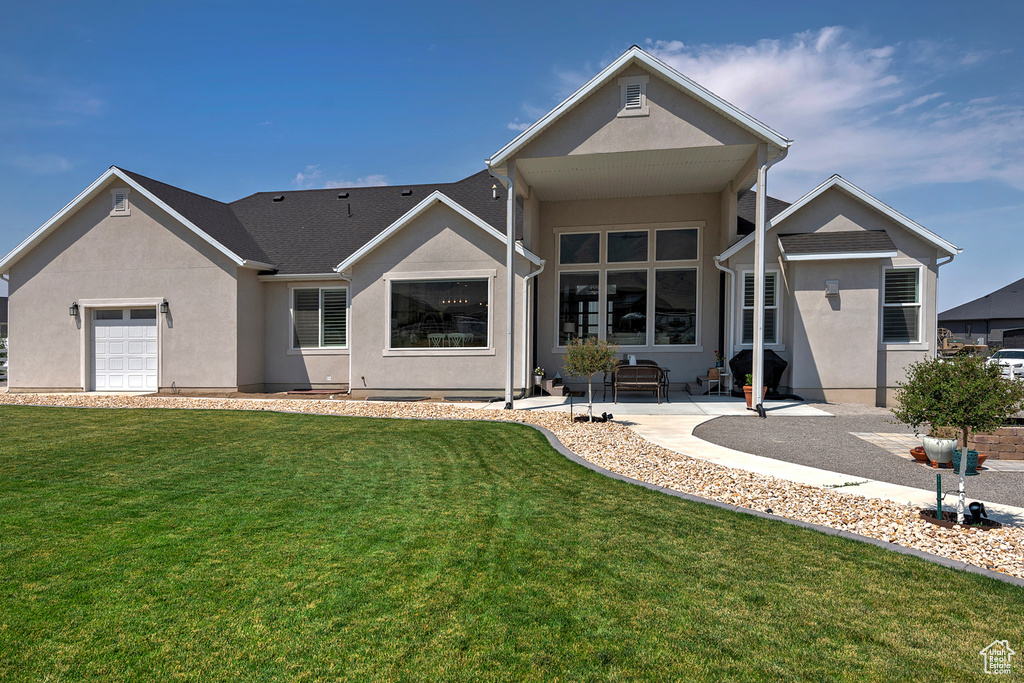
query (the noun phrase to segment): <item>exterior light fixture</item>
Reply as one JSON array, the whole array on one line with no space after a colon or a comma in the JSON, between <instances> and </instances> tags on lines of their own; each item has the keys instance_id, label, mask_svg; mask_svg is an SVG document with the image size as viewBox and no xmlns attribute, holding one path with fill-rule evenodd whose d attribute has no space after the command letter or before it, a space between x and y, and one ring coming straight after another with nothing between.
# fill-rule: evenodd
<instances>
[{"instance_id":1,"label":"exterior light fixture","mask_svg":"<svg viewBox=\"0 0 1024 683\"><path fill-rule=\"evenodd\" d=\"M161 314L165 314L165 315L169 313L169 304L165 299L160 305L159 309Z\"/></svg>"},{"instance_id":2,"label":"exterior light fixture","mask_svg":"<svg viewBox=\"0 0 1024 683\"><path fill-rule=\"evenodd\" d=\"M825 280L825 297L832 297L839 296L839 280Z\"/></svg>"},{"instance_id":3,"label":"exterior light fixture","mask_svg":"<svg viewBox=\"0 0 1024 683\"><path fill-rule=\"evenodd\" d=\"M79 313L79 306L77 302L73 302L70 306L68 310L71 317L77 317Z\"/></svg>"}]
</instances>

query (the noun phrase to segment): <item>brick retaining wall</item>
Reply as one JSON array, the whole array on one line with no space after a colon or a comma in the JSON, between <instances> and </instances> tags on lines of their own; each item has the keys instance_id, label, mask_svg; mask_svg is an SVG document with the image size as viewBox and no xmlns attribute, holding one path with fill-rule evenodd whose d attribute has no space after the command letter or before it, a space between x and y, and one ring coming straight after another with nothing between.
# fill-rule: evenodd
<instances>
[{"instance_id":1,"label":"brick retaining wall","mask_svg":"<svg viewBox=\"0 0 1024 683\"><path fill-rule=\"evenodd\" d=\"M969 440L969 448L988 455L993 459L1016 460L1024 460L1024 427L1006 427L987 434L972 434ZM962 436L958 441L962 442Z\"/></svg>"}]
</instances>

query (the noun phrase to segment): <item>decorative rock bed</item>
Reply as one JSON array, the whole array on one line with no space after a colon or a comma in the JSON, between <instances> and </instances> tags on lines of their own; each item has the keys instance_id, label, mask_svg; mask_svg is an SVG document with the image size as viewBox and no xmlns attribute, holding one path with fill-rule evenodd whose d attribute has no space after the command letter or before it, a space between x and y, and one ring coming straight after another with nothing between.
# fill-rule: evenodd
<instances>
[{"instance_id":1,"label":"decorative rock bed","mask_svg":"<svg viewBox=\"0 0 1024 683\"><path fill-rule=\"evenodd\" d=\"M1024 578L1024 528L1008 526L983 533L972 529L935 527L919 517L919 510L909 506L796 483L700 461L651 444L624 425L613 422L591 424L572 423L567 413L553 412L477 410L449 404L319 400L198 398L149 396L50 395L0 394L0 405L23 405L103 408L156 408L258 410L353 416L430 419L472 419L527 423L549 428L566 447L588 461L622 475L708 499L859 534L1014 576Z\"/></svg>"}]
</instances>

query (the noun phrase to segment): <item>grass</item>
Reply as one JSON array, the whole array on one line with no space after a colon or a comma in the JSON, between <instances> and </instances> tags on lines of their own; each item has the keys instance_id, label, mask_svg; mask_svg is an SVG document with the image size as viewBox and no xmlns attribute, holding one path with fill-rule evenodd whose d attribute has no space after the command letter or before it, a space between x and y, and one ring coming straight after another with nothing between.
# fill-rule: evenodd
<instances>
[{"instance_id":1,"label":"grass","mask_svg":"<svg viewBox=\"0 0 1024 683\"><path fill-rule=\"evenodd\" d=\"M1024 646L1024 589L804 529L690 503L599 476L560 457L533 429L511 424L380 420L237 412L48 409L6 406L0 409L0 680L377 680L514 681L653 680L967 680L984 678L980 650L998 637Z\"/></svg>"}]
</instances>

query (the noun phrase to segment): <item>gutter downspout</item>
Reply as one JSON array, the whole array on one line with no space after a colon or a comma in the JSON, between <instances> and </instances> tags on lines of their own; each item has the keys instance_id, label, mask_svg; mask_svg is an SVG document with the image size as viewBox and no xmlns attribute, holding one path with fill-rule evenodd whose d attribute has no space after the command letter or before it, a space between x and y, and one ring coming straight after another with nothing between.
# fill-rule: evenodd
<instances>
[{"instance_id":1,"label":"gutter downspout","mask_svg":"<svg viewBox=\"0 0 1024 683\"><path fill-rule=\"evenodd\" d=\"M714 258L715 266L721 271L727 274L729 282L728 287L726 310L726 315L725 348L723 349L726 360L731 359L734 354L734 302L735 294L736 272L732 269L726 266L722 265L720 256L716 255ZM731 393L732 387L729 388ZM734 383L736 378L733 378Z\"/></svg>"},{"instance_id":2,"label":"gutter downspout","mask_svg":"<svg viewBox=\"0 0 1024 683\"><path fill-rule=\"evenodd\" d=\"M506 252L507 290L506 315L506 367L505 390L505 409L513 410L514 338L514 289L515 195L514 169L511 178L498 174L488 165L489 174L507 186L506 237L507 248Z\"/></svg>"},{"instance_id":3,"label":"gutter downspout","mask_svg":"<svg viewBox=\"0 0 1024 683\"><path fill-rule=\"evenodd\" d=\"M936 299L935 336L933 346L933 354L937 356L938 354L938 331L937 333L938 323L937 296L938 292L938 269L942 266L949 264L955 258L956 254L949 254L948 258L943 261L936 261ZM988 339L988 335L990 332L990 328L986 328L986 340ZM1011 368L1011 377L1013 376L1013 372Z\"/></svg>"},{"instance_id":4,"label":"gutter downspout","mask_svg":"<svg viewBox=\"0 0 1024 683\"><path fill-rule=\"evenodd\" d=\"M758 161L754 253L755 280L754 285L754 330L752 368L752 394L759 417L767 417L763 405L764 384L763 367L764 345L764 298L765 276L765 238L768 220L766 215L767 183L767 172L770 167L784 159L788 154L788 147L784 148L779 156L771 161L767 161L768 143L760 143L758 151ZM776 333L778 333L778 321L776 321Z\"/></svg>"},{"instance_id":5,"label":"gutter downspout","mask_svg":"<svg viewBox=\"0 0 1024 683\"><path fill-rule=\"evenodd\" d=\"M528 307L529 297L527 297L529 281L539 275L544 271L546 264L546 260L541 259L540 268L524 277L523 306L523 315L524 335L522 355L522 362L524 382L524 387L523 396L525 397L530 388L530 379L531 371L528 355L529 345L526 339L526 322L529 318L528 313Z\"/></svg>"}]
</instances>

